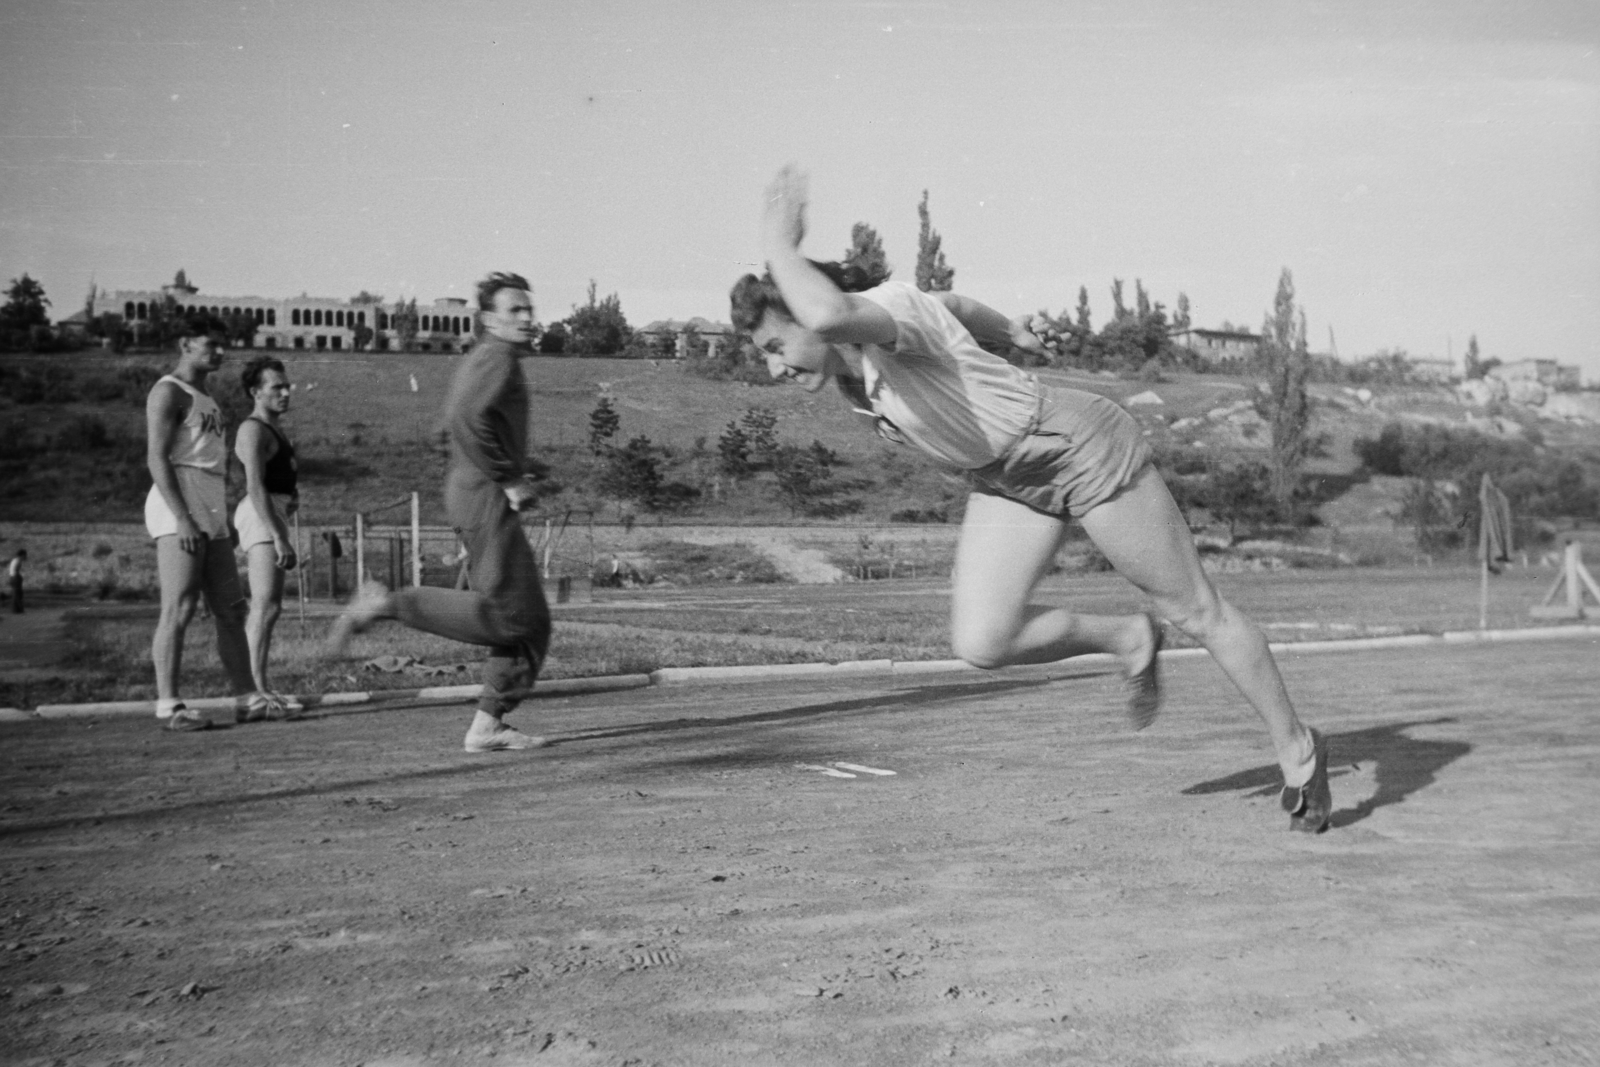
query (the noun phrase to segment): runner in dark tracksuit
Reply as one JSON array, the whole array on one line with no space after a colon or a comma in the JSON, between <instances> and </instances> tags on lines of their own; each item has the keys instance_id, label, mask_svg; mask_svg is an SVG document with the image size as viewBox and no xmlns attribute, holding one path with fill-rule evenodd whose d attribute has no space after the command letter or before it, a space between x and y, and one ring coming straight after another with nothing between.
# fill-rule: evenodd
<instances>
[{"instance_id":1,"label":"runner in dark tracksuit","mask_svg":"<svg viewBox=\"0 0 1600 1067\"><path fill-rule=\"evenodd\" d=\"M451 455L445 495L447 512L468 551L468 590L416 587L391 592L375 582L365 583L336 628L336 643L379 618L395 618L412 628L491 649L476 717L465 741L468 752L537 747L544 741L513 730L501 721L531 689L548 649L552 624L535 557L515 512L534 499L526 468L529 393L519 359L530 352L533 312L526 281L515 275L495 274L479 285L479 300L485 337L464 357L453 378L445 412Z\"/></svg>"}]
</instances>

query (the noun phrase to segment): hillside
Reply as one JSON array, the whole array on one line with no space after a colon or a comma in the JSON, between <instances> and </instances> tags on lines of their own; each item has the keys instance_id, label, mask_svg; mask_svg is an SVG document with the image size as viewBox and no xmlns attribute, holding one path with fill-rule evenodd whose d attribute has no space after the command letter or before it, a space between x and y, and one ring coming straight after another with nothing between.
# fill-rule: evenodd
<instances>
[{"instance_id":1,"label":"hillside","mask_svg":"<svg viewBox=\"0 0 1600 1067\"><path fill-rule=\"evenodd\" d=\"M798 518L779 496L770 471L737 480L718 473L717 437L727 425L756 407L773 413L778 441L804 447L817 439L837 454L830 510L846 523L884 523L897 512L931 510L958 519L965 486L909 450L880 441L831 389L811 396L796 388L700 379L675 362L532 357L524 362L534 399L529 413L531 449L549 467L547 511L594 510L598 519L615 520L631 512L641 522L790 523ZM6 356L0 363L0 504L11 521L139 522L148 476L144 471L142 409L144 390L165 365L154 356ZM457 357L434 355L282 353L297 391L286 424L302 458L306 522L343 522L352 513L421 492L425 522L443 522L436 417ZM1329 451L1308 466L1340 491L1360 467L1351 445L1359 437L1374 437L1390 421L1443 425L1532 441L1553 452L1600 457L1600 426L1566 417L1541 417L1541 407L1496 398L1478 406L1445 386L1368 392L1318 383L1312 389L1317 429L1329 436ZM1041 369L1045 383L1100 393L1122 402L1144 426L1152 444L1175 453L1231 459L1264 456L1268 432L1251 405L1252 383L1232 377L1184 374L1154 383ZM587 447L590 415L602 395L609 396L621 420L614 445L642 435L666 450L661 475L699 490L698 498L680 510L651 515L608 498L596 488L602 466ZM234 369L225 366L216 393L238 415L244 414ZM14 387L21 378L54 382L40 397Z\"/></svg>"}]
</instances>

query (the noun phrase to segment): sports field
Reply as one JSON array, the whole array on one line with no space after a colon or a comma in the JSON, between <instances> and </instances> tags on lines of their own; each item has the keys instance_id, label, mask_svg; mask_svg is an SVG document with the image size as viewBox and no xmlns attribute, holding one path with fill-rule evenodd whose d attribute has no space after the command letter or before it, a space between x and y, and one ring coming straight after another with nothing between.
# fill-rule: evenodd
<instances>
[{"instance_id":1,"label":"sports field","mask_svg":"<svg viewBox=\"0 0 1600 1067\"><path fill-rule=\"evenodd\" d=\"M1600 647L1591 639L1511 645L1283 655L1284 671L1306 717L1333 737L1334 826L1319 838L1287 833L1265 739L1205 657L1171 660L1167 711L1145 734L1126 731L1115 676L1060 668L833 683L652 689L532 701L517 717L557 742L542 751L486 757L461 753L462 708L357 713L167 737L142 718L6 725L0 750L0 1059L13 1064L1004 1064L1586 1064L1600 1047L1594 992L1600 969L1600 828L1589 810L1600 757Z\"/></svg>"}]
</instances>

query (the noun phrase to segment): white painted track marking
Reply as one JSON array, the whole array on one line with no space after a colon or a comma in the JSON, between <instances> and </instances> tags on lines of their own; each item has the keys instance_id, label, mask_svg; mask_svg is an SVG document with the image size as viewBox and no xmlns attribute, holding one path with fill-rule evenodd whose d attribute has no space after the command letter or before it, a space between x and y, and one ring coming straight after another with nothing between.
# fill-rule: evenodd
<instances>
[{"instance_id":1,"label":"white painted track marking","mask_svg":"<svg viewBox=\"0 0 1600 1067\"><path fill-rule=\"evenodd\" d=\"M796 763L795 766L800 769L815 771L833 777L853 779L856 775L839 770L826 766L804 763Z\"/></svg>"},{"instance_id":2,"label":"white painted track marking","mask_svg":"<svg viewBox=\"0 0 1600 1067\"><path fill-rule=\"evenodd\" d=\"M843 770L868 774L878 776L895 776L897 772L885 769L881 769L839 761L835 761L832 766Z\"/></svg>"}]
</instances>

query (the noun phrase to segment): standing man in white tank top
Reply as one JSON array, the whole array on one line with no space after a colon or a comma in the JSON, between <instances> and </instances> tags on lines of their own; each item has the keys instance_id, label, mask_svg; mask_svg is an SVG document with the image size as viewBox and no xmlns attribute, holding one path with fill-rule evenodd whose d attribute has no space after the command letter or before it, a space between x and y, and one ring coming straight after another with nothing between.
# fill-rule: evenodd
<instances>
[{"instance_id":1,"label":"standing man in white tank top","mask_svg":"<svg viewBox=\"0 0 1600 1067\"><path fill-rule=\"evenodd\" d=\"M158 692L156 715L170 731L204 730L211 724L205 715L187 708L177 696L185 633L203 594L215 622L219 658L241 700L240 719L259 704L264 713L268 697L255 693L244 626L244 605L226 513L226 429L220 408L206 390L206 378L221 366L224 354L218 342L204 335L181 339L177 367L154 385L147 400L147 457L153 482L145 507L146 526L156 545L162 609L151 647Z\"/></svg>"}]
</instances>

